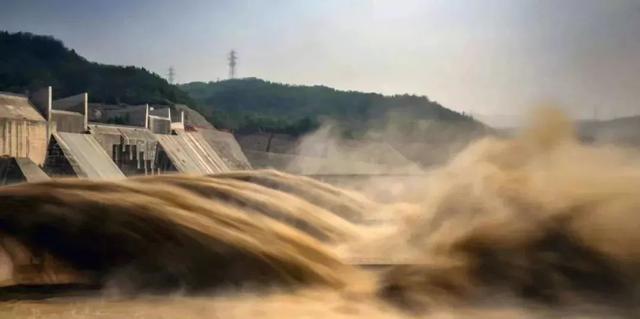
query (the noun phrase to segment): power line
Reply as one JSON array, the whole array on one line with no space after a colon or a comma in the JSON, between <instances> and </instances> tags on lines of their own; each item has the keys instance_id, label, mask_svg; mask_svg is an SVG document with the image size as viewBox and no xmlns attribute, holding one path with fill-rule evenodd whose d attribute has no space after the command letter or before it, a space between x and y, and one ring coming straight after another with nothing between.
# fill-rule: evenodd
<instances>
[{"instance_id":1,"label":"power line","mask_svg":"<svg viewBox=\"0 0 640 319\"><path fill-rule=\"evenodd\" d=\"M234 79L236 74L237 56L236 52L235 50L231 50L229 53L228 57L229 73L229 77L230 79Z\"/></svg>"}]
</instances>

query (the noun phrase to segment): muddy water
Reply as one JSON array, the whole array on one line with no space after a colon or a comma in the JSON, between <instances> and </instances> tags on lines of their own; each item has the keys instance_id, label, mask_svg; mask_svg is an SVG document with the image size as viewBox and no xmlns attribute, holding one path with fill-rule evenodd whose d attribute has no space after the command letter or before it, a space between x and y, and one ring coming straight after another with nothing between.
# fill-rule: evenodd
<instances>
[{"instance_id":1,"label":"muddy water","mask_svg":"<svg viewBox=\"0 0 640 319\"><path fill-rule=\"evenodd\" d=\"M116 182L62 180L0 189L0 232L3 237L3 285L81 283L92 287L91 292L72 291L72 296L30 294L12 295L0 291L0 318L247 318L251 317L372 318L551 318L636 318L640 275L640 158L637 153L609 146L582 145L575 140L570 123L554 111L541 112L528 131L513 139L485 139L469 147L446 166L431 172L423 183L414 183L385 205L363 194L346 191L305 178L272 171L241 172L210 177L145 177ZM354 265L355 260L378 265Z\"/></svg>"}]
</instances>

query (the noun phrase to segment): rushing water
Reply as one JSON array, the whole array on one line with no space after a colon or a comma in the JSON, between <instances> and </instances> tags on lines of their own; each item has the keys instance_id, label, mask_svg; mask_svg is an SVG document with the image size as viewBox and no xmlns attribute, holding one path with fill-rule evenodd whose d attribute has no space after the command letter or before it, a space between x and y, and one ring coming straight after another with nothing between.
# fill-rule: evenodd
<instances>
[{"instance_id":1,"label":"rushing water","mask_svg":"<svg viewBox=\"0 0 640 319\"><path fill-rule=\"evenodd\" d=\"M33 318L248 318L253 317L372 318L461 318L636 317L640 276L640 158L634 152L609 146L582 145L574 139L571 125L561 116L549 111L541 115L528 131L514 139L485 139L470 146L447 165L430 173L428 178L385 205L362 194L344 190L306 178L273 171L250 171L211 176L169 176L133 178L124 181L104 182L70 179L0 188L1 285L0 317Z\"/></svg>"}]
</instances>

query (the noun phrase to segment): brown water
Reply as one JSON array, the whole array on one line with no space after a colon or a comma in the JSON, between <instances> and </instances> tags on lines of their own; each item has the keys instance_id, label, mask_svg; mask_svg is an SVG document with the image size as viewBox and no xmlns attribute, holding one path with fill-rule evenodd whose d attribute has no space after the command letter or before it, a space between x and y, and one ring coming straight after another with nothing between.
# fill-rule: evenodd
<instances>
[{"instance_id":1,"label":"brown water","mask_svg":"<svg viewBox=\"0 0 640 319\"><path fill-rule=\"evenodd\" d=\"M65 180L0 188L0 231L3 235L0 276L4 285L26 284L83 283L82 289L47 290L42 287L0 291L0 317L33 318L227 318L273 317L352 318L356 317L393 318L427 317L432 318L550 318L636 318L640 277L640 166L637 153L612 147L580 145L573 137L571 125L560 115L550 111L542 112L529 130L513 140L486 139L476 143L390 204L379 204L364 195L342 190L310 179L272 171L240 172L208 177L169 176L136 178L118 182L97 182L82 180ZM387 265L374 267L351 264L363 260Z\"/></svg>"}]
</instances>

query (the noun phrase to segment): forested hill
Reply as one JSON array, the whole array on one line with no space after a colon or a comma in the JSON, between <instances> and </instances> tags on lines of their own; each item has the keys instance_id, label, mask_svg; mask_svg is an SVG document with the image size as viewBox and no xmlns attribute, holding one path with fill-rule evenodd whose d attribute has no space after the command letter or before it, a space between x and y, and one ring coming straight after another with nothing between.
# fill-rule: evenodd
<instances>
[{"instance_id":1,"label":"forested hill","mask_svg":"<svg viewBox=\"0 0 640 319\"><path fill-rule=\"evenodd\" d=\"M88 61L72 50L66 48L62 42L51 37L35 35L28 33L10 33L0 31L0 91L6 91L20 93L30 90L34 90L46 86L53 86L55 98L63 97L88 91L91 102L136 104L143 103L158 103L163 104L169 102L192 104L193 102L185 93L159 76L142 68L130 66L117 66L101 64Z\"/></svg>"},{"instance_id":2,"label":"forested hill","mask_svg":"<svg viewBox=\"0 0 640 319\"><path fill-rule=\"evenodd\" d=\"M323 86L297 86L274 83L254 78L247 78L213 82L194 82L179 86L198 103L198 110L218 127L244 132L260 130L296 134L304 133L318 125L323 119L331 119L354 131L375 126L384 126L391 120L407 123L410 127L422 121L454 123L470 128L483 129L485 126L469 117L446 108L424 96L404 95L386 96L379 94L337 90Z\"/></svg>"},{"instance_id":3,"label":"forested hill","mask_svg":"<svg viewBox=\"0 0 640 319\"><path fill-rule=\"evenodd\" d=\"M10 33L0 31L0 91L23 93L47 86L54 86L54 99L88 91L90 102L138 104L144 103L159 104L177 103L193 106L218 127L241 133L266 132L300 135L315 130L323 120L333 120L348 134L356 135L372 128L383 128L393 124L398 135L404 137L412 134L422 141L425 136L440 136L445 140L449 139L451 134L442 134L443 130L449 130L456 134L474 135L485 130L485 126L469 117L452 111L423 96L406 95L386 96L379 94L337 90L323 86L297 86L274 83L254 78L240 79L206 83L196 82L176 86L170 84L158 75L139 67L107 65L88 61L57 39L28 33Z\"/></svg>"}]
</instances>

